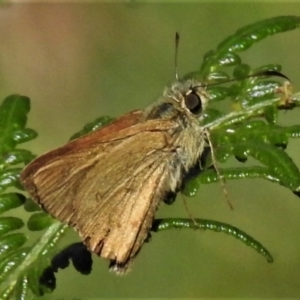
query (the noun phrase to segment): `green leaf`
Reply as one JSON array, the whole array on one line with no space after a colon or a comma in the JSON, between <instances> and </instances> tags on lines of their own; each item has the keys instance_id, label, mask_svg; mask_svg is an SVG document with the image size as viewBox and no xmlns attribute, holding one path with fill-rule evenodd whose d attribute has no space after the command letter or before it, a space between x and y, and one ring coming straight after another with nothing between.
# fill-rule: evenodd
<instances>
[{"instance_id":1,"label":"green leaf","mask_svg":"<svg viewBox=\"0 0 300 300\"><path fill-rule=\"evenodd\" d=\"M24 260L29 252L30 252L31 248L27 247L22 247L24 248L20 248L13 252L9 255L4 258L1 258L0 263L0 281L2 284L6 277L7 278L8 274L17 269L19 266ZM10 286L8 285L2 289L0 295L0 299L3 299L2 295L5 293Z\"/></svg>"},{"instance_id":2,"label":"green leaf","mask_svg":"<svg viewBox=\"0 0 300 300\"><path fill-rule=\"evenodd\" d=\"M0 107L0 128L4 128L8 131L13 131L21 129L25 127L27 120L26 116L30 109L30 101L28 97L17 95L11 95L6 98L3 102Z\"/></svg>"},{"instance_id":3,"label":"green leaf","mask_svg":"<svg viewBox=\"0 0 300 300\"><path fill-rule=\"evenodd\" d=\"M30 140L35 139L38 135L36 131L32 129L28 128L23 128L25 129L19 130L14 131L12 137L13 141L14 141L18 144L30 141Z\"/></svg>"},{"instance_id":4,"label":"green leaf","mask_svg":"<svg viewBox=\"0 0 300 300\"><path fill-rule=\"evenodd\" d=\"M227 58L230 53L235 57L237 52L244 51L251 47L254 43L258 42L267 37L276 34L295 29L300 26L300 17L296 16L281 16L279 17L275 17L251 24L244 27L240 29L234 34L225 39L220 43L215 51L210 51L205 55L203 63L200 71L205 81L208 77L211 72L215 72L217 68L228 65L225 62L229 60L225 58ZM230 66L234 65L238 65L241 61L236 58L230 62Z\"/></svg>"},{"instance_id":5,"label":"green leaf","mask_svg":"<svg viewBox=\"0 0 300 300\"><path fill-rule=\"evenodd\" d=\"M10 151L2 154L0 157L0 170L4 169L10 166L22 163L28 163L35 158L35 154L34 156L30 151L23 149L14 149Z\"/></svg>"},{"instance_id":6,"label":"green leaf","mask_svg":"<svg viewBox=\"0 0 300 300\"><path fill-rule=\"evenodd\" d=\"M3 102L0 107L0 155L14 148L18 142L17 138L21 133L25 126L27 121L27 114L30 109L30 102L28 97L17 95L13 95L6 98Z\"/></svg>"},{"instance_id":7,"label":"green leaf","mask_svg":"<svg viewBox=\"0 0 300 300\"><path fill-rule=\"evenodd\" d=\"M44 212L39 212L31 215L27 223L27 226L29 230L33 231L37 231L42 230L49 227L54 221L54 219L48 214Z\"/></svg>"},{"instance_id":8,"label":"green leaf","mask_svg":"<svg viewBox=\"0 0 300 300\"><path fill-rule=\"evenodd\" d=\"M39 211L41 210L40 206L36 203L30 198L27 198L24 204L24 207L25 211L30 212L34 212Z\"/></svg>"},{"instance_id":9,"label":"green leaf","mask_svg":"<svg viewBox=\"0 0 300 300\"><path fill-rule=\"evenodd\" d=\"M7 216L5 217L0 217L0 237L1 237L10 231L11 231L22 228L24 225L24 224L23 220L20 219L15 217Z\"/></svg>"},{"instance_id":10,"label":"green leaf","mask_svg":"<svg viewBox=\"0 0 300 300\"><path fill-rule=\"evenodd\" d=\"M27 240L27 237L22 233L11 233L13 234L8 234L2 237L1 236L0 245L0 261L2 261L4 257L6 257L9 253L13 252L25 244Z\"/></svg>"},{"instance_id":11,"label":"green leaf","mask_svg":"<svg viewBox=\"0 0 300 300\"><path fill-rule=\"evenodd\" d=\"M248 246L254 249L266 258L269 263L273 262L273 258L267 249L260 243L243 231L235 227L225 223L211 220L201 219L194 219L194 220L182 218L167 218L163 219L156 219L153 224L151 230L156 232L164 230L176 228L185 229L200 229L209 230L217 232L223 232L234 237L238 239Z\"/></svg>"},{"instance_id":12,"label":"green leaf","mask_svg":"<svg viewBox=\"0 0 300 300\"><path fill-rule=\"evenodd\" d=\"M5 191L8 187L12 187L16 186L19 182L19 177L20 173L22 170L22 168L10 168L10 169L2 171L0 171L0 192L1 192Z\"/></svg>"},{"instance_id":13,"label":"green leaf","mask_svg":"<svg viewBox=\"0 0 300 300\"><path fill-rule=\"evenodd\" d=\"M251 148L248 147L247 143L245 143L245 147L247 147L247 155L250 155L265 165L269 167L270 171L274 176L278 178L282 184L293 191L300 191L300 173L298 168L295 164L293 160L289 157L287 153L281 149L265 144L251 144Z\"/></svg>"},{"instance_id":14,"label":"green leaf","mask_svg":"<svg viewBox=\"0 0 300 300\"><path fill-rule=\"evenodd\" d=\"M261 178L276 183L280 183L279 178L275 177L269 168L265 167L257 166L247 167L225 168L219 168L221 178L224 178L226 180L233 180L249 178L253 179L257 178ZM185 187L182 193L187 196L192 197L196 196L201 184L207 184L219 182L220 178L214 169L208 169L203 171L200 175L189 180L185 185Z\"/></svg>"},{"instance_id":15,"label":"green leaf","mask_svg":"<svg viewBox=\"0 0 300 300\"><path fill-rule=\"evenodd\" d=\"M23 205L26 199L26 198L23 194L17 193L8 193L0 195L0 214L1 214L11 209L13 209L19 207Z\"/></svg>"},{"instance_id":16,"label":"green leaf","mask_svg":"<svg viewBox=\"0 0 300 300\"><path fill-rule=\"evenodd\" d=\"M248 25L236 31L236 33L226 39L218 45L217 49L221 52L227 53L228 52L233 52L233 53L247 50L250 47L254 44L271 35L295 29L300 26L300 17L296 16L279 16L257 22L253 24Z\"/></svg>"}]
</instances>

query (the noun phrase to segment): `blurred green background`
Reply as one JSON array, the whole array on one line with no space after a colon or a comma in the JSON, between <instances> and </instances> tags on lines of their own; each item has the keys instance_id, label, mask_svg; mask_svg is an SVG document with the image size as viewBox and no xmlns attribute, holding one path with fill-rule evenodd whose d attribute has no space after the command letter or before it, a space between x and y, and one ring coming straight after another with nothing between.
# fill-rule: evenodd
<instances>
[{"instance_id":1,"label":"blurred green background","mask_svg":"<svg viewBox=\"0 0 300 300\"><path fill-rule=\"evenodd\" d=\"M179 30L181 37L178 62L180 75L198 69L205 53L242 26L273 16L300 14L300 3L274 2L257 3L225 2L218 3L138 4L134 2L123 4L72 3L60 4L3 4L0 8L0 100L13 92L29 96L33 102L28 125L40 132L38 140L27 144L29 148L40 154L65 143L69 137L86 123L102 115L119 116L131 110L145 107L160 96L165 86L174 80L174 33ZM151 243L144 245L130 273L122 277L108 272L108 262L95 257L92 275L82 276L71 268L58 272L57 290L46 299L124 297L155 298L267 297L300 297L300 199L284 188L262 180L243 180L227 183L227 188L235 209L231 212L226 204L220 184L202 186L195 198L186 199L193 216L227 222L244 230L264 244L274 256L275 262L269 265L263 257L233 238L212 232L176 230L154 234ZM299 89L300 30L296 30L269 38L255 45L241 56L254 67L270 63L279 63L283 65L283 72L293 80L295 90ZM189 217L180 196L172 207L162 204L157 216ZM281 124L300 124L299 110L282 114ZM288 152L300 167L299 139L289 143ZM78 241L77 234L70 231L63 243Z\"/></svg>"}]
</instances>

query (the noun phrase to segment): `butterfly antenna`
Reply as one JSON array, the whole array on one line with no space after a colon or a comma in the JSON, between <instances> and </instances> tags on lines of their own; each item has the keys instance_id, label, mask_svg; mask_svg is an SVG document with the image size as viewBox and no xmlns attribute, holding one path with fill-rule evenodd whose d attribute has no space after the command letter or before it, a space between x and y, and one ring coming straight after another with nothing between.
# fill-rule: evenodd
<instances>
[{"instance_id":1,"label":"butterfly antenna","mask_svg":"<svg viewBox=\"0 0 300 300\"><path fill-rule=\"evenodd\" d=\"M178 76L178 53L179 43L180 37L178 32L176 32L175 37L175 78L178 82L179 77Z\"/></svg>"}]
</instances>

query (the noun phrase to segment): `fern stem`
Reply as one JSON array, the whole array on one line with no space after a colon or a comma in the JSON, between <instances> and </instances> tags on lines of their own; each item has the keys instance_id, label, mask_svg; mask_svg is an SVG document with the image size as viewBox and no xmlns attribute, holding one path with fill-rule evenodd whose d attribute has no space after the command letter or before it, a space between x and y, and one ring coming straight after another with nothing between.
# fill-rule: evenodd
<instances>
[{"instance_id":1,"label":"fern stem","mask_svg":"<svg viewBox=\"0 0 300 300\"><path fill-rule=\"evenodd\" d=\"M0 289L0 299L8 299L7 296L9 296L9 291L13 289L16 285L18 279L28 266L37 260L39 256L44 254L44 252L53 247L61 236L64 234L68 226L61 223L55 220L54 222L47 230L36 244L32 248L30 252L24 260L12 274L1 284Z\"/></svg>"}]
</instances>

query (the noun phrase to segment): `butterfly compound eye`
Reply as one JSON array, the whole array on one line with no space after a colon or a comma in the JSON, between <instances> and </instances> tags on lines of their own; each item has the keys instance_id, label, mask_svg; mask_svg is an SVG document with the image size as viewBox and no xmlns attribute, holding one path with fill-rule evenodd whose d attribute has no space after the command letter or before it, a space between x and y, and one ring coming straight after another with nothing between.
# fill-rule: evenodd
<instances>
[{"instance_id":1,"label":"butterfly compound eye","mask_svg":"<svg viewBox=\"0 0 300 300\"><path fill-rule=\"evenodd\" d=\"M185 96L185 103L186 107L191 113L196 114L200 113L202 109L202 105L200 97L193 91L191 93Z\"/></svg>"}]
</instances>

